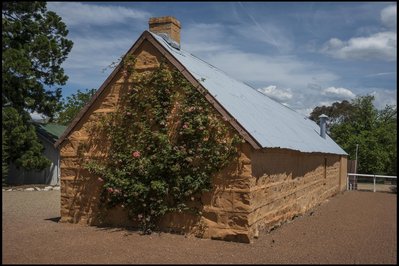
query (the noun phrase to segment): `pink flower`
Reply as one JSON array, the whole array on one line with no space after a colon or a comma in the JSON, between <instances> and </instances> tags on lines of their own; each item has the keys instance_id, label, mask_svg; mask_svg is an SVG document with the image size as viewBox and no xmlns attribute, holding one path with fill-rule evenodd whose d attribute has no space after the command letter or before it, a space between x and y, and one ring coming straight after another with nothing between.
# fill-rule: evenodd
<instances>
[{"instance_id":1,"label":"pink flower","mask_svg":"<svg viewBox=\"0 0 399 266\"><path fill-rule=\"evenodd\" d=\"M103 182L104 180L103 179L99 177L98 180L99 182Z\"/></svg>"},{"instance_id":2,"label":"pink flower","mask_svg":"<svg viewBox=\"0 0 399 266\"><path fill-rule=\"evenodd\" d=\"M132 114L129 112L127 112L126 115L130 116Z\"/></svg>"},{"instance_id":3,"label":"pink flower","mask_svg":"<svg viewBox=\"0 0 399 266\"><path fill-rule=\"evenodd\" d=\"M189 127L187 123L186 122L183 126L184 129L187 129Z\"/></svg>"},{"instance_id":4,"label":"pink flower","mask_svg":"<svg viewBox=\"0 0 399 266\"><path fill-rule=\"evenodd\" d=\"M107 191L111 193L113 192L113 188L107 188Z\"/></svg>"},{"instance_id":5,"label":"pink flower","mask_svg":"<svg viewBox=\"0 0 399 266\"><path fill-rule=\"evenodd\" d=\"M194 111L195 109L195 107L191 107L187 110L190 112Z\"/></svg>"},{"instance_id":6,"label":"pink flower","mask_svg":"<svg viewBox=\"0 0 399 266\"><path fill-rule=\"evenodd\" d=\"M139 158L141 155L139 151L134 151L132 154L133 157L135 158Z\"/></svg>"}]
</instances>

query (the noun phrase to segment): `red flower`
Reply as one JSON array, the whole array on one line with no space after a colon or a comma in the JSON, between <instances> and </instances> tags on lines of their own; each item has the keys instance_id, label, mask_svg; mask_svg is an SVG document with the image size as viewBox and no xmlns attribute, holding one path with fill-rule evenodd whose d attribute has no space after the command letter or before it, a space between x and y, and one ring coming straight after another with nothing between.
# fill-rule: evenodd
<instances>
[{"instance_id":1,"label":"red flower","mask_svg":"<svg viewBox=\"0 0 399 266\"><path fill-rule=\"evenodd\" d=\"M134 151L132 154L133 157L135 158L139 158L141 155L139 151Z\"/></svg>"}]
</instances>

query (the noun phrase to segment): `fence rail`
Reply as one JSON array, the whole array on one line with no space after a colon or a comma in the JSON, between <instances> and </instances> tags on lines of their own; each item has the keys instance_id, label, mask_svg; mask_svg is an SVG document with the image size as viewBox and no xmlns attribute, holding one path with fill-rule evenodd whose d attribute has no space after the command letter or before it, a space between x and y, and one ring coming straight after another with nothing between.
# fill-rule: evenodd
<instances>
[{"instance_id":1,"label":"fence rail","mask_svg":"<svg viewBox=\"0 0 399 266\"><path fill-rule=\"evenodd\" d=\"M380 175L368 174L364 174L348 173L347 176L347 190L352 190L352 188L350 186L349 178L350 176L354 176L356 181L356 177L358 176L363 177L372 177L373 179L373 192L376 192L376 178L382 178L393 179L397 179L397 176L392 176Z\"/></svg>"}]
</instances>

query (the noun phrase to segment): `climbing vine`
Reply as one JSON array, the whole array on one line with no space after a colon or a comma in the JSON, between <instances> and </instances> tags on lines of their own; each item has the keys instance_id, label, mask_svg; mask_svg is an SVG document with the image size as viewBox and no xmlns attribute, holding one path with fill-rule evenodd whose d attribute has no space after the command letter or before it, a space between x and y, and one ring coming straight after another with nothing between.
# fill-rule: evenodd
<instances>
[{"instance_id":1,"label":"climbing vine","mask_svg":"<svg viewBox=\"0 0 399 266\"><path fill-rule=\"evenodd\" d=\"M199 211L188 203L199 201L202 193L212 188L211 177L237 156L239 143L243 141L238 135L229 130L229 126L207 101L204 96L187 81L180 72L169 68L164 61L154 72L137 73L134 68L135 60L128 56L122 63L121 71L125 79L130 82L126 92L122 95L116 111L105 116L100 123L109 146L105 159L92 159L85 166L90 172L99 176L98 181L102 183L102 201L110 207L118 205L127 210L130 217L137 221L142 231L147 234L154 230L160 218L168 212Z\"/></svg>"}]
</instances>

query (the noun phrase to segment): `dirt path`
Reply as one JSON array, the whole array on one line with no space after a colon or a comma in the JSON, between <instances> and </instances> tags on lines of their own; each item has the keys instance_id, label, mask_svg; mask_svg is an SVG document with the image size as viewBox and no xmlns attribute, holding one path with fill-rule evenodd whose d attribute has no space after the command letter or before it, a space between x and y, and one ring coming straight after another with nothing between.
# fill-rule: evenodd
<instances>
[{"instance_id":1,"label":"dirt path","mask_svg":"<svg viewBox=\"0 0 399 266\"><path fill-rule=\"evenodd\" d=\"M253 244L244 244L211 240L207 240L164 233L144 236L121 229L105 229L69 224L58 223L60 191L47 191L17 192L3 192L2 228L2 251L4 264L21 263L49 264L70 263L131 263L166 263L170 264L215 263L290 263L301 264L305 263L320 264L330 263L361 264L379 263L397 264L397 194L353 191L338 195L315 209L313 213L300 217L268 234L263 232Z\"/></svg>"}]
</instances>

